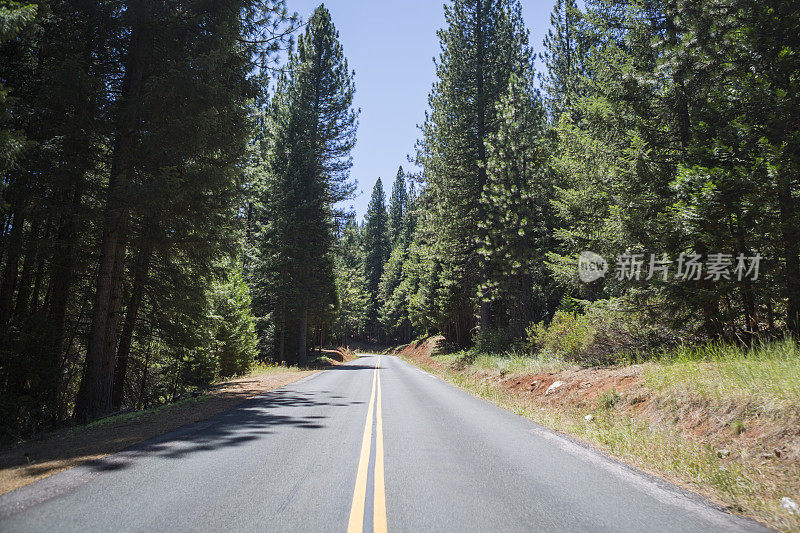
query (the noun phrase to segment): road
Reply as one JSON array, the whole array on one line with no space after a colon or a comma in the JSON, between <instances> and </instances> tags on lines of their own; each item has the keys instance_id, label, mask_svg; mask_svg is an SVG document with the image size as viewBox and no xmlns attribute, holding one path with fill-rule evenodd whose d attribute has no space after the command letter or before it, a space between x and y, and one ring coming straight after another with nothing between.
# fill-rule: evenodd
<instances>
[{"instance_id":1,"label":"road","mask_svg":"<svg viewBox=\"0 0 800 533\"><path fill-rule=\"evenodd\" d=\"M514 414L476 398L391 356L367 356L268 393L212 418L153 439L105 459L58 474L0 498L0 531L338 531L641 531L760 531L759 524L722 512L696 496L630 468Z\"/></svg>"}]
</instances>

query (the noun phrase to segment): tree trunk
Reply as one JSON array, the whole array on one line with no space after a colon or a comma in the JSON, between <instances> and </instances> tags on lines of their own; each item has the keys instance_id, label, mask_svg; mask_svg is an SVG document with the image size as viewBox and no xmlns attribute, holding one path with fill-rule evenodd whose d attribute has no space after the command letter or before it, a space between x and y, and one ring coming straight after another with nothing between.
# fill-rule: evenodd
<instances>
[{"instance_id":1,"label":"tree trunk","mask_svg":"<svg viewBox=\"0 0 800 533\"><path fill-rule=\"evenodd\" d=\"M307 337L308 315L308 300L306 299L302 302L302 307L300 311L300 319L298 331L298 366L303 367L307 366L308 361L307 350Z\"/></svg>"},{"instance_id":2,"label":"tree trunk","mask_svg":"<svg viewBox=\"0 0 800 533\"><path fill-rule=\"evenodd\" d=\"M285 311L282 311L281 318L281 327L279 345L279 351L278 355L280 363L286 363L285 352L285 331L286 327L285 320Z\"/></svg>"},{"instance_id":3,"label":"tree trunk","mask_svg":"<svg viewBox=\"0 0 800 533\"><path fill-rule=\"evenodd\" d=\"M44 234L40 236L39 242L36 248L35 270L31 284L31 292L29 300L28 312L35 313L42 309L40 302L40 293L45 273L51 253L49 247L45 245L51 239L53 228L49 221L45 227Z\"/></svg>"},{"instance_id":4,"label":"tree trunk","mask_svg":"<svg viewBox=\"0 0 800 533\"><path fill-rule=\"evenodd\" d=\"M800 258L797 254L800 250L800 238L796 221L796 213L791 191L791 183L787 176L778 176L777 191L780 215L781 242L785 263L785 291L787 299L787 313L786 322L789 332L795 336L800 335Z\"/></svg>"},{"instance_id":5,"label":"tree trunk","mask_svg":"<svg viewBox=\"0 0 800 533\"><path fill-rule=\"evenodd\" d=\"M129 4L133 18L130 44L122 90L120 114L112 160L97 282L93 317L83 374L77 398L74 416L78 422L83 423L96 419L111 411L112 405L111 401L121 289L124 271L125 243L129 214L129 209L124 195L132 174L132 153L136 139L139 116L139 101L141 97L146 59L146 38L144 30L144 10L147 4L146 0L132 0Z\"/></svg>"},{"instance_id":6,"label":"tree trunk","mask_svg":"<svg viewBox=\"0 0 800 533\"><path fill-rule=\"evenodd\" d=\"M12 226L8 241L7 250L8 256L3 275L2 283L0 286L0 345L5 344L5 335L7 326L11 315L13 295L16 287L19 270L19 258L21 253L23 232L25 221L25 215L23 207L18 201L13 211L13 217Z\"/></svg>"},{"instance_id":7,"label":"tree trunk","mask_svg":"<svg viewBox=\"0 0 800 533\"><path fill-rule=\"evenodd\" d=\"M125 385L128 363L132 340L132 336L136 325L137 317L143 298L149 275L149 269L153 248L152 241L145 243L140 253L135 266L134 279L129 302L126 309L126 314L116 358L112 396L112 406L114 410L119 410L123 402Z\"/></svg>"},{"instance_id":8,"label":"tree trunk","mask_svg":"<svg viewBox=\"0 0 800 533\"><path fill-rule=\"evenodd\" d=\"M139 390L139 396L137 404L139 409L147 409L147 404L146 399L147 381L152 350L152 323L149 329L149 335L148 346L145 355L145 359L143 367Z\"/></svg>"},{"instance_id":9,"label":"tree trunk","mask_svg":"<svg viewBox=\"0 0 800 533\"><path fill-rule=\"evenodd\" d=\"M77 213L82 201L85 182L82 175L76 183L73 191L70 210L62 215L56 235L56 243L54 255L53 272L50 284L50 292L48 316L55 329L52 346L54 354L60 354L63 349L66 311L73 278L77 235Z\"/></svg>"},{"instance_id":10,"label":"tree trunk","mask_svg":"<svg viewBox=\"0 0 800 533\"><path fill-rule=\"evenodd\" d=\"M477 115L477 132L479 167L478 172L478 189L479 199L487 180L486 165L487 161L486 138L486 118L487 104L485 100L484 77L484 44L483 11L482 0L478 0L476 18L476 36L477 58L476 71L477 91L476 97ZM480 328L482 332L488 331L490 319L490 303L481 297L479 317ZM484 264L481 268L480 275L480 284L485 285L489 275L489 266ZM483 208L479 202L479 219L484 220Z\"/></svg>"},{"instance_id":11,"label":"tree trunk","mask_svg":"<svg viewBox=\"0 0 800 533\"><path fill-rule=\"evenodd\" d=\"M742 302L744 314L745 332L748 342L759 334L758 320L756 314L755 299L751 281L744 277L739 283L739 287L742 297ZM745 241L745 235L741 221L741 213L739 212L737 218L738 221L736 225L737 235L738 253L747 255L748 251Z\"/></svg>"},{"instance_id":12,"label":"tree trunk","mask_svg":"<svg viewBox=\"0 0 800 533\"><path fill-rule=\"evenodd\" d=\"M14 315L19 316L24 315L28 309L28 302L31 290L31 284L34 270L39 253L40 245L40 237L41 221L37 220L33 224L28 236L25 254L14 311Z\"/></svg>"}]
</instances>

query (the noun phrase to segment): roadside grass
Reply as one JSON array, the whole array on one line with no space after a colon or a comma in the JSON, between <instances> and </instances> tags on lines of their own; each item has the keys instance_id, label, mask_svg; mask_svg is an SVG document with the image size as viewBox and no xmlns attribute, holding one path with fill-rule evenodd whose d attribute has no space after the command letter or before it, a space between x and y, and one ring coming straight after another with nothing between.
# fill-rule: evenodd
<instances>
[{"instance_id":1,"label":"roadside grass","mask_svg":"<svg viewBox=\"0 0 800 533\"><path fill-rule=\"evenodd\" d=\"M290 366L274 363L255 363L247 374L242 377L264 375L287 372L298 372L304 370L296 366ZM228 379L224 380L220 380L218 383L229 381Z\"/></svg>"},{"instance_id":2,"label":"roadside grass","mask_svg":"<svg viewBox=\"0 0 800 533\"><path fill-rule=\"evenodd\" d=\"M504 354L480 354L465 352L432 355L429 363L416 357L409 361L463 389L545 426L588 442L626 462L707 496L735 512L746 514L780 530L800 532L800 515L793 514L781 505L783 496L800 502L800 464L796 461L764 456L764 440L769 446L774 434L761 436L757 429L765 424L783 430L782 441L800 445L800 348L795 341L785 340L746 348L713 344L703 347L681 348L634 366L642 384L633 399L612 389L599 395L591 405L543 398L504 386L504 380L519 375L579 370L576 365L543 355L529 356L515 352ZM681 426L682 418L699 414L714 419L710 435L695 438ZM640 412L642 395L646 395L650 412ZM487 372L499 373L499 377L487 377Z\"/></svg>"},{"instance_id":3,"label":"roadside grass","mask_svg":"<svg viewBox=\"0 0 800 533\"><path fill-rule=\"evenodd\" d=\"M435 354L431 357L438 362L460 368L468 367L479 370L498 371L502 375L531 374L543 372L555 372L574 367L575 365L542 353L531 355L516 350L500 353L478 353L467 350L450 353Z\"/></svg>"},{"instance_id":4,"label":"roadside grass","mask_svg":"<svg viewBox=\"0 0 800 533\"><path fill-rule=\"evenodd\" d=\"M644 365L646 384L657 391L690 391L712 401L719 402L746 397L751 402L756 401L765 408L777 409L800 408L800 347L796 341L789 339L775 342L759 344L751 348L720 344L712 344L701 347L685 347L664 355L654 364Z\"/></svg>"}]
</instances>

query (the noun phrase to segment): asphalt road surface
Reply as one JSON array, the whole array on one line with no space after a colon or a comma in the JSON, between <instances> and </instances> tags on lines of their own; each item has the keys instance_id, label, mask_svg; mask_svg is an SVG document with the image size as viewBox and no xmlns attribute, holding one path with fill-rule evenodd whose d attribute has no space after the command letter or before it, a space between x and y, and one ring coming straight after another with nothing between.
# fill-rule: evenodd
<instances>
[{"instance_id":1,"label":"asphalt road surface","mask_svg":"<svg viewBox=\"0 0 800 533\"><path fill-rule=\"evenodd\" d=\"M69 470L0 497L0 531L386 531L638 531L763 531L757 523L719 511L701 498L646 475L509 412L475 398L392 356L367 356L248 401L233 410L151 440L102 460Z\"/></svg>"}]
</instances>

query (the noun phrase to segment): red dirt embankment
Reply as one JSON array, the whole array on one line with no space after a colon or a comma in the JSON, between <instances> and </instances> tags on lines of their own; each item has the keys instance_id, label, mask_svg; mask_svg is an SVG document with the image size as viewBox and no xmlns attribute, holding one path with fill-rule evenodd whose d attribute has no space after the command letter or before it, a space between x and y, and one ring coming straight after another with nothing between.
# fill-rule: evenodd
<instances>
[{"instance_id":1,"label":"red dirt embankment","mask_svg":"<svg viewBox=\"0 0 800 533\"><path fill-rule=\"evenodd\" d=\"M455 363L448 364L431 357L442 337L431 337L393 350L394 354L411 360L425 367L468 374L475 379L490 383L506 392L542 407L589 409L611 402L617 411L655 426L671 425L680 428L685 435L695 441L714 446L725 455L738 451L784 462L800 463L800 413L784 413L781 417L768 416L737 398L712 404L691 390L681 391L680 397L674 395L675 391L658 392L650 389L644 379L643 365L608 367L572 368L555 372L543 372L532 374L507 374L503 371L480 369Z\"/></svg>"}]
</instances>

